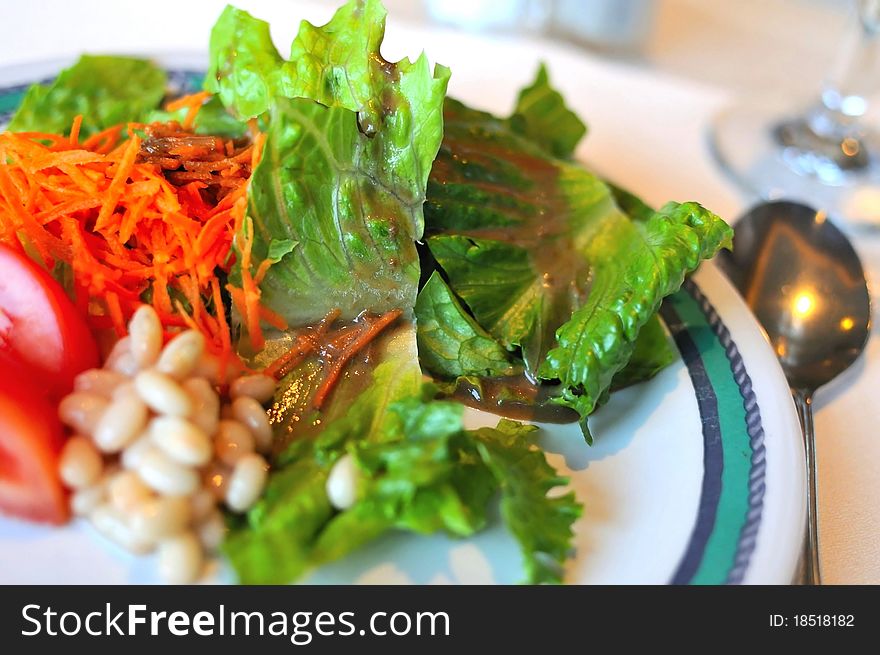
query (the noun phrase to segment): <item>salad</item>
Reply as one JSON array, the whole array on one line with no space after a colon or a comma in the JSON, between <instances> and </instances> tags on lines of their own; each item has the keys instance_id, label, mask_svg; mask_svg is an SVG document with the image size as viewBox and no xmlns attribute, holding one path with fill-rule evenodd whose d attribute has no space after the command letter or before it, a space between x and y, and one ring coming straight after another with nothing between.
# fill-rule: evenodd
<instances>
[{"instance_id":1,"label":"salad","mask_svg":"<svg viewBox=\"0 0 880 655\"><path fill-rule=\"evenodd\" d=\"M274 47L267 23L229 5L210 32L209 67L199 93L170 94L167 73L146 59L86 55L50 83L32 86L0 139L0 511L16 517L59 524L80 516L106 537L134 553L157 552L160 571L169 582L194 582L215 552L226 558L242 583L289 583L393 530L467 537L488 526L500 497L500 516L521 547L525 583L561 582L577 519L590 499L573 497L538 445L536 422L579 422L588 449L590 416L614 390L649 379L676 357L656 311L692 270L731 242L727 223L697 203L670 203L658 209L591 173L572 156L587 128L553 88L543 65L506 118L482 112L445 95L450 71L422 56L390 63L380 55L386 13L379 0L351 0L323 27L303 22L286 58ZM465 428L466 405L500 415L496 427Z\"/></svg>"}]
</instances>

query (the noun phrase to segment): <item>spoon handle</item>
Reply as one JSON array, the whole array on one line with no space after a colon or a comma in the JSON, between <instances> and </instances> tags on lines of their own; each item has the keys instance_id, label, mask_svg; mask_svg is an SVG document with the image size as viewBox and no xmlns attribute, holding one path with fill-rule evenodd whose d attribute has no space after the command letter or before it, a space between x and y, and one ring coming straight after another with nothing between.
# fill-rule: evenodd
<instances>
[{"instance_id":1,"label":"spoon handle","mask_svg":"<svg viewBox=\"0 0 880 655\"><path fill-rule=\"evenodd\" d=\"M807 536L804 553L804 583L811 585L822 585L822 580L819 553L818 525L817 484L817 467L812 407L812 396L811 392L800 390L794 390L793 395L803 433L806 458L807 486Z\"/></svg>"}]
</instances>

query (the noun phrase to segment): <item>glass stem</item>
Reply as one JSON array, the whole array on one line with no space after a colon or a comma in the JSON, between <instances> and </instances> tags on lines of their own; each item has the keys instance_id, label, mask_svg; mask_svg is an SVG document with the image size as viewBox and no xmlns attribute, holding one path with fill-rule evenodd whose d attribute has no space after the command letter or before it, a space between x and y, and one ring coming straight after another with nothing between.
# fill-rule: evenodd
<instances>
[{"instance_id":1,"label":"glass stem","mask_svg":"<svg viewBox=\"0 0 880 655\"><path fill-rule=\"evenodd\" d=\"M871 168L871 140L860 119L868 109L868 99L880 85L880 0L857 0L858 20L852 21L836 61L825 82L819 101L802 116L783 121L773 128L773 135L782 149L783 159L790 168L800 174L818 178L823 183L835 186L845 184L852 174L859 175Z\"/></svg>"},{"instance_id":2,"label":"glass stem","mask_svg":"<svg viewBox=\"0 0 880 655\"><path fill-rule=\"evenodd\" d=\"M808 123L813 132L820 137L841 141L860 138L860 119L867 112L869 98L880 86L880 0L857 0L857 20L852 20L835 62L825 82L819 103L808 117Z\"/></svg>"}]
</instances>

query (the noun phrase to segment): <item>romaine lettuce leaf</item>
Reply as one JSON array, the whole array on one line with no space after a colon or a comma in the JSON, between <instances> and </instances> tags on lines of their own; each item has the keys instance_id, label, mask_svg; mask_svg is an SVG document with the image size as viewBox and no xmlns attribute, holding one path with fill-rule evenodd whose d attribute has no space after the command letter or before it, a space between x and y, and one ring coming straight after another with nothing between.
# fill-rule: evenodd
<instances>
[{"instance_id":1,"label":"romaine lettuce leaf","mask_svg":"<svg viewBox=\"0 0 880 655\"><path fill-rule=\"evenodd\" d=\"M350 398L343 389L344 403L333 403L335 409L322 415L323 429L316 435L300 435L286 443L284 450L274 458L272 471L264 495L248 513L245 521L233 529L225 541L223 549L243 583L287 583L299 577L312 566L314 544L336 512L330 504L326 492L326 481L333 464L353 441L378 442L389 438L399 430L399 418L388 410L394 402L420 392L421 374L415 362L414 341L411 330L398 330L394 338L385 341L383 350L377 354L382 363L376 367L364 392ZM279 390L280 416L277 402L273 422L279 425L282 438L291 414L304 423L314 420L310 415L295 416L302 398L285 396L309 393L298 383ZM355 548L358 537L354 532L350 537ZM366 522L361 529L372 534L370 527ZM296 376L297 380L309 381L307 377Z\"/></svg>"},{"instance_id":2,"label":"romaine lettuce leaf","mask_svg":"<svg viewBox=\"0 0 880 655\"><path fill-rule=\"evenodd\" d=\"M419 268L414 242L421 237L426 180L442 136L442 104L449 72L439 65L432 74L426 57L389 64L379 53L386 14L378 1L349 2L322 28L304 22L291 48L291 61L283 60L272 45L266 24L235 8L227 8L213 31L211 42L211 69L205 85L242 117L269 114L267 138L262 159L253 176L248 211L255 224L255 258L266 257L271 238L298 241L295 250L271 267L261 287L263 303L286 318L292 326L318 321L330 308L340 307L343 318L351 319L365 309L378 313L399 307L410 313L416 299Z\"/></svg>"},{"instance_id":3,"label":"romaine lettuce leaf","mask_svg":"<svg viewBox=\"0 0 880 655\"><path fill-rule=\"evenodd\" d=\"M13 131L37 131L58 134L68 134L75 116L80 115L84 118L79 133L84 138L116 124L143 121L151 111L157 108L165 93L166 73L148 60L127 57L83 55L74 65L62 71L55 80L46 85L35 84L29 88L19 108L6 129Z\"/></svg>"},{"instance_id":4,"label":"romaine lettuce leaf","mask_svg":"<svg viewBox=\"0 0 880 655\"><path fill-rule=\"evenodd\" d=\"M513 131L542 146L549 154L563 159L571 157L577 145L587 132L587 128L577 115L566 106L562 95L550 85L548 73L545 65L541 63L534 82L520 91L514 113L508 120Z\"/></svg>"},{"instance_id":5,"label":"romaine lettuce leaf","mask_svg":"<svg viewBox=\"0 0 880 655\"><path fill-rule=\"evenodd\" d=\"M676 359L676 352L657 313L641 328L635 343L633 351L627 364L613 377L611 389L615 390L645 381L653 377Z\"/></svg>"},{"instance_id":6,"label":"romaine lettuce leaf","mask_svg":"<svg viewBox=\"0 0 880 655\"><path fill-rule=\"evenodd\" d=\"M593 285L587 301L557 333L558 346L550 351L540 370L541 377L560 380L564 386L560 402L575 409L584 417L592 412L600 396L610 385L613 377L629 360L640 330L657 311L662 299L679 288L688 272L693 271L703 259L711 258L721 247L730 246L733 231L722 220L695 203L669 203L643 224L622 220L604 226L602 237L592 239L584 253L593 266Z\"/></svg>"},{"instance_id":7,"label":"romaine lettuce leaf","mask_svg":"<svg viewBox=\"0 0 880 655\"><path fill-rule=\"evenodd\" d=\"M442 133L442 105L450 70L438 64L432 74L424 52L414 63L407 58L392 64L380 54L387 13L379 0L351 0L340 8L326 25L318 27L303 21L291 46L289 59L284 60L273 46L267 24L234 7L227 7L211 32L210 66L205 85L207 90L218 93L224 104L243 118L255 117L269 111L276 98L307 98L329 107L341 107L357 113L358 126L365 136L384 134L384 151L389 177L405 180L410 178L424 188Z\"/></svg>"},{"instance_id":8,"label":"romaine lettuce leaf","mask_svg":"<svg viewBox=\"0 0 880 655\"><path fill-rule=\"evenodd\" d=\"M487 508L499 489L502 495L502 516L522 548L526 583L559 582L562 565L571 547L571 525L581 512L572 494L548 499L547 492L568 482L556 474L533 444L534 428L502 420L497 427L470 431L462 429L462 407L459 403L429 400L430 392L397 400L396 371L387 361L376 369L373 382L341 418L332 423L317 439L297 439L290 444L284 458L290 462L271 476L265 495L249 513L246 521L233 528L222 548L244 584L287 583L303 575L313 567L338 559L392 529L425 534L441 530L456 536L468 536L487 525ZM328 502L325 487L334 463L346 453L353 457L358 473L359 498L352 507L338 512Z\"/></svg>"},{"instance_id":9,"label":"romaine lettuce leaf","mask_svg":"<svg viewBox=\"0 0 880 655\"><path fill-rule=\"evenodd\" d=\"M415 306L419 355L422 368L441 378L455 378L466 375L499 376L513 374L516 369L511 363L506 350L482 328L472 317L467 314L438 273L434 272L420 292Z\"/></svg>"},{"instance_id":10,"label":"romaine lettuce leaf","mask_svg":"<svg viewBox=\"0 0 880 655\"><path fill-rule=\"evenodd\" d=\"M555 488L566 485L569 480L559 476L547 462L543 452L535 447L536 428L502 419L496 428L483 428L473 432L472 436L484 461L496 477L502 493L501 510L507 526L518 540L523 554L526 579L531 583L561 582L561 566L571 550L572 524L581 515L582 509L573 492L553 497L547 495Z\"/></svg>"},{"instance_id":11,"label":"romaine lettuce leaf","mask_svg":"<svg viewBox=\"0 0 880 655\"><path fill-rule=\"evenodd\" d=\"M272 42L269 24L232 5L228 4L212 28L209 44L209 68L204 81L204 88L219 97L223 105L238 117L245 120L258 116L266 112L278 96L285 97L281 81L285 63Z\"/></svg>"},{"instance_id":12,"label":"romaine lettuce leaf","mask_svg":"<svg viewBox=\"0 0 880 655\"><path fill-rule=\"evenodd\" d=\"M511 131L515 124L447 100L444 142L432 173L425 212L431 252L444 271L454 293L461 298L480 325L506 345L521 345L527 367L543 379L563 383L558 402L576 409L583 418L590 414L632 355L641 328L652 319L663 297L679 288L685 274L730 242L731 230L720 218L693 203L667 205L662 211L648 214L643 203L619 190L612 190L580 165L548 156L531 138L524 138ZM537 317L544 317L539 333L555 335L546 347L529 350L523 337L529 325L539 324ZM655 358L639 353L650 370L669 356L668 344L652 338L645 348L660 344ZM633 221L616 204L619 197L639 216ZM548 303L571 310L546 312Z\"/></svg>"},{"instance_id":13,"label":"romaine lettuce leaf","mask_svg":"<svg viewBox=\"0 0 880 655\"><path fill-rule=\"evenodd\" d=\"M499 240L444 234L430 238L428 244L432 254L446 274L452 287L467 305L480 325L509 349L520 348L526 370L534 377L540 364L553 344L555 330L570 317L578 305L577 288L586 288L588 268L567 256L554 263L555 267L565 266L564 273L572 278L558 285L548 280L547 270L539 270L535 250Z\"/></svg>"}]
</instances>

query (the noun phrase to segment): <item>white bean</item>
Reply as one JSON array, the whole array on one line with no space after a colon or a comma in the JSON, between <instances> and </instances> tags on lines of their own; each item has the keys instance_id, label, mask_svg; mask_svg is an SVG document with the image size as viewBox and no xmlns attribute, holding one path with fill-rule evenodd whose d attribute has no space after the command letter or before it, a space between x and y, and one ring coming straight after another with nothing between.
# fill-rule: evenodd
<instances>
[{"instance_id":1,"label":"white bean","mask_svg":"<svg viewBox=\"0 0 880 655\"><path fill-rule=\"evenodd\" d=\"M199 362L205 347L205 339L199 331L189 330L174 337L163 349L156 366L157 370L179 380L183 379L191 374Z\"/></svg>"},{"instance_id":2,"label":"white bean","mask_svg":"<svg viewBox=\"0 0 880 655\"><path fill-rule=\"evenodd\" d=\"M74 514L78 516L89 516L98 506L104 502L106 495L106 488L102 480L96 484L76 491L70 496L70 505Z\"/></svg>"},{"instance_id":3,"label":"white bean","mask_svg":"<svg viewBox=\"0 0 880 655\"><path fill-rule=\"evenodd\" d=\"M244 512L254 504L261 494L265 485L268 473L266 461L259 454L251 453L239 459L230 475L225 500L228 507L234 512Z\"/></svg>"},{"instance_id":4,"label":"white bean","mask_svg":"<svg viewBox=\"0 0 880 655\"><path fill-rule=\"evenodd\" d=\"M141 457L136 470L138 474L147 485L161 494L172 495L187 495L192 493L199 487L199 477L194 470L176 462L157 447L150 447Z\"/></svg>"},{"instance_id":5,"label":"white bean","mask_svg":"<svg viewBox=\"0 0 880 655\"><path fill-rule=\"evenodd\" d=\"M206 469L203 475L203 482L204 486L212 495L217 501L222 501L225 497L230 475L230 469L222 464L215 461Z\"/></svg>"},{"instance_id":6,"label":"white bean","mask_svg":"<svg viewBox=\"0 0 880 655\"><path fill-rule=\"evenodd\" d=\"M93 438L98 448L107 453L116 453L135 440L146 426L148 417L147 407L141 399L135 396L126 396L113 401L103 413L94 430Z\"/></svg>"},{"instance_id":7,"label":"white bean","mask_svg":"<svg viewBox=\"0 0 880 655\"><path fill-rule=\"evenodd\" d=\"M214 440L214 451L218 459L227 465L233 465L243 456L253 452L255 446L254 437L246 427L237 421L224 419L220 421Z\"/></svg>"},{"instance_id":8,"label":"white bean","mask_svg":"<svg viewBox=\"0 0 880 655\"><path fill-rule=\"evenodd\" d=\"M144 454L153 447L153 444L148 431L143 433L124 450L121 454L120 460L122 465L125 469L129 469L134 470L138 468Z\"/></svg>"},{"instance_id":9,"label":"white bean","mask_svg":"<svg viewBox=\"0 0 880 655\"><path fill-rule=\"evenodd\" d=\"M178 416L186 416L191 413L193 404L189 397L180 385L170 377L155 370L149 370L140 372L135 378L135 387L139 395L149 407L157 413Z\"/></svg>"},{"instance_id":10,"label":"white bean","mask_svg":"<svg viewBox=\"0 0 880 655\"><path fill-rule=\"evenodd\" d=\"M220 512L214 509L209 515L196 526L196 531L201 542L204 548L211 552L216 552L224 540L227 530L225 522Z\"/></svg>"},{"instance_id":11,"label":"white bean","mask_svg":"<svg viewBox=\"0 0 880 655\"><path fill-rule=\"evenodd\" d=\"M233 417L238 421L248 427L254 437L256 445L256 450L262 453L267 453L271 448L273 439L272 430L265 409L253 398L242 396L234 400L232 404Z\"/></svg>"},{"instance_id":12,"label":"white bean","mask_svg":"<svg viewBox=\"0 0 880 655\"><path fill-rule=\"evenodd\" d=\"M130 337L126 336L118 340L111 350L105 363L105 368L119 373L125 376L133 376L139 369L137 363L130 349Z\"/></svg>"},{"instance_id":13,"label":"white bean","mask_svg":"<svg viewBox=\"0 0 880 655\"><path fill-rule=\"evenodd\" d=\"M92 486L99 480L103 466L103 459L94 446L87 438L80 436L74 436L65 443L59 459L59 473L62 480L68 487L79 490Z\"/></svg>"},{"instance_id":14,"label":"white bean","mask_svg":"<svg viewBox=\"0 0 880 655\"><path fill-rule=\"evenodd\" d=\"M350 508L357 501L358 471L355 461L350 454L345 454L336 461L332 467L325 486L328 499L334 508L342 510Z\"/></svg>"},{"instance_id":15,"label":"white bean","mask_svg":"<svg viewBox=\"0 0 880 655\"><path fill-rule=\"evenodd\" d=\"M59 404L59 416L62 422L71 427L79 434L92 435L101 416L109 404L107 400L101 396L93 393L81 392L75 392L65 397Z\"/></svg>"},{"instance_id":16,"label":"white bean","mask_svg":"<svg viewBox=\"0 0 880 655\"><path fill-rule=\"evenodd\" d=\"M215 509L216 501L210 490L206 488L201 488L189 497L192 519L195 522L200 522L206 519L211 513Z\"/></svg>"},{"instance_id":17,"label":"white bean","mask_svg":"<svg viewBox=\"0 0 880 655\"><path fill-rule=\"evenodd\" d=\"M221 379L220 368L220 363L218 358L205 350L192 373L193 377L203 378L209 381L211 384L218 385L226 381Z\"/></svg>"},{"instance_id":18,"label":"white bean","mask_svg":"<svg viewBox=\"0 0 880 655\"><path fill-rule=\"evenodd\" d=\"M255 374L239 377L232 381L230 385L230 397L234 399L243 396L247 396L256 399L259 403L264 404L273 398L276 386L276 381L272 377L261 374Z\"/></svg>"},{"instance_id":19,"label":"white bean","mask_svg":"<svg viewBox=\"0 0 880 655\"><path fill-rule=\"evenodd\" d=\"M132 397L140 399L133 383L129 377L128 379L113 390L111 394L111 400L115 401L127 398L132 398Z\"/></svg>"},{"instance_id":20,"label":"white bean","mask_svg":"<svg viewBox=\"0 0 880 655\"><path fill-rule=\"evenodd\" d=\"M133 377L141 370L134 358L134 355L130 353L125 353L113 362L112 369L115 371L128 377Z\"/></svg>"},{"instance_id":21,"label":"white bean","mask_svg":"<svg viewBox=\"0 0 880 655\"><path fill-rule=\"evenodd\" d=\"M148 552L153 548L151 543L137 538L129 526L124 513L108 505L104 504L95 508L90 515L90 519L95 528L104 536L130 552L137 554L143 554Z\"/></svg>"},{"instance_id":22,"label":"white bean","mask_svg":"<svg viewBox=\"0 0 880 655\"><path fill-rule=\"evenodd\" d=\"M142 504L150 500L153 496L153 492L133 470L123 470L110 477L106 482L107 495L114 508L126 513L130 513Z\"/></svg>"},{"instance_id":23,"label":"white bean","mask_svg":"<svg viewBox=\"0 0 880 655\"><path fill-rule=\"evenodd\" d=\"M102 396L106 398L110 398L116 388L126 382L126 377L118 372L107 369L92 369L80 373L76 378L74 384L74 390L81 392L89 392Z\"/></svg>"},{"instance_id":24,"label":"white bean","mask_svg":"<svg viewBox=\"0 0 880 655\"><path fill-rule=\"evenodd\" d=\"M132 317L129 323L129 333L130 339L129 348L138 366L142 369L152 366L156 361L162 347L163 332L160 320L155 310L147 305L141 305Z\"/></svg>"},{"instance_id":25,"label":"white bean","mask_svg":"<svg viewBox=\"0 0 880 655\"><path fill-rule=\"evenodd\" d=\"M167 582L173 584L186 584L194 581L200 576L203 563L203 550L196 536L192 532L188 531L178 535L164 540L159 544L158 553L158 565L160 576Z\"/></svg>"},{"instance_id":26,"label":"white bean","mask_svg":"<svg viewBox=\"0 0 880 655\"><path fill-rule=\"evenodd\" d=\"M131 529L137 538L147 541L155 541L178 534L186 528L191 518L191 510L188 498L184 496L160 496L140 504L131 513Z\"/></svg>"},{"instance_id":27,"label":"white bean","mask_svg":"<svg viewBox=\"0 0 880 655\"><path fill-rule=\"evenodd\" d=\"M211 437L215 432L219 421L220 401L218 394L206 379L194 377L186 380L181 384L190 397L194 408L189 419Z\"/></svg>"},{"instance_id":28,"label":"white bean","mask_svg":"<svg viewBox=\"0 0 880 655\"><path fill-rule=\"evenodd\" d=\"M150 424L150 434L153 441L177 462L186 465L201 466L210 461L212 453L212 444L207 434L200 428L186 419L176 416L161 416L153 419Z\"/></svg>"}]
</instances>

